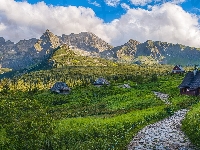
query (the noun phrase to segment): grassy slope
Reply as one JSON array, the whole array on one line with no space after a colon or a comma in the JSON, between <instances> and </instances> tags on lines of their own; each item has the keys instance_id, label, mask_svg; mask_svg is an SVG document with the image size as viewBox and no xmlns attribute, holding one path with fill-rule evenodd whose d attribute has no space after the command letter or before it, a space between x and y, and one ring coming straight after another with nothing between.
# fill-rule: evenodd
<instances>
[{"instance_id":1,"label":"grassy slope","mask_svg":"<svg viewBox=\"0 0 200 150\"><path fill-rule=\"evenodd\" d=\"M97 57L80 56L80 55L75 54L72 50L67 48L68 47L62 47L56 51L50 59L55 61L54 66L59 67L57 68L68 66L117 66L117 63L112 62L112 61Z\"/></svg>"},{"instance_id":2,"label":"grassy slope","mask_svg":"<svg viewBox=\"0 0 200 150\"><path fill-rule=\"evenodd\" d=\"M59 149L63 147L65 149L83 149L81 150L88 149L125 149L127 144L131 141L132 136L140 129L146 125L159 120L167 116L165 109L164 111L164 106L158 106L147 109L139 110L124 114L120 115L110 118L102 118L94 117L96 118L91 117L71 119L66 119L58 122L55 135L58 138L54 141L53 145Z\"/></svg>"},{"instance_id":3,"label":"grassy slope","mask_svg":"<svg viewBox=\"0 0 200 150\"><path fill-rule=\"evenodd\" d=\"M69 95L58 95L49 93L49 91L35 91L16 92L8 91L8 93L2 93L1 98L2 122L5 122L1 126L1 145L3 149L11 149L15 148L19 149L26 148L28 143L29 149L38 148L38 149L46 147L46 149L101 149L123 149L130 142L133 135L146 125L157 121L169 115L180 108L185 108L197 102L196 98L192 100L187 96L180 97L177 93L178 93L177 85L181 82L182 76L176 75L174 76L170 76L160 77L157 82L148 82L135 85L134 82L129 81L133 88L129 89L124 89L113 86L97 88L92 86L82 87L74 87L72 91ZM152 90L167 93L169 94L172 105L166 105L153 95Z\"/></svg>"},{"instance_id":4,"label":"grassy slope","mask_svg":"<svg viewBox=\"0 0 200 150\"><path fill-rule=\"evenodd\" d=\"M142 94L143 91L139 89L125 89L106 87L99 88L93 87L88 87L89 89L86 88L78 89L69 95L58 95L41 92L36 93L33 95L24 92L16 93L11 96L10 93L2 95L1 107L4 117L2 118L4 121L9 120L3 126L2 133L4 130L7 134L3 136L2 141L7 144L2 144L4 149L8 145L9 145L8 150L12 146L19 148L24 148L28 143L37 147L41 147L44 143L35 144L33 139L43 141L42 133L48 137L48 141L54 149L87 149L89 148L107 149L114 146L115 149L121 149L131 140L132 134L136 132L149 123L154 122L168 115L164 108L165 108L164 104L159 100L149 91ZM41 131L40 128L50 124L51 123L55 127L53 131L45 130ZM14 132L7 132L14 128ZM18 133L20 133L21 131L25 137ZM35 134L34 130L39 130ZM29 127L29 123L31 123L31 128ZM29 140L25 141L27 136ZM138 99L138 93L140 97Z\"/></svg>"}]
</instances>

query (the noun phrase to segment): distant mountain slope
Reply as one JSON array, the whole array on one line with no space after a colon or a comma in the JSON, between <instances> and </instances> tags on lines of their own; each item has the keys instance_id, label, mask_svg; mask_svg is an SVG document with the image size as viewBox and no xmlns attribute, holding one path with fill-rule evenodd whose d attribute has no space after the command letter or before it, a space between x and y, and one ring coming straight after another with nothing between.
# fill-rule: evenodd
<instances>
[{"instance_id":1,"label":"distant mountain slope","mask_svg":"<svg viewBox=\"0 0 200 150\"><path fill-rule=\"evenodd\" d=\"M200 64L199 55L200 57L200 49L198 48L194 48L186 46L179 44L175 44L164 42L157 41L153 41L149 40L143 43L141 43L132 39L123 45L116 47L115 47L109 51L105 51L101 53L101 57L103 57L121 61L141 64L142 63L149 64L158 63L163 64L167 64L176 65L174 64L189 65Z\"/></svg>"},{"instance_id":2,"label":"distant mountain slope","mask_svg":"<svg viewBox=\"0 0 200 150\"><path fill-rule=\"evenodd\" d=\"M59 40L59 38L47 30L40 38L38 41L38 39L22 40L15 44L14 43L10 41L5 41L2 37L0 40L1 43L3 43L0 47L0 54L1 58L0 63L3 68L11 68L14 70L19 70L35 64L36 63L41 62L45 56L46 54L47 56L49 52L56 48L60 45Z\"/></svg>"},{"instance_id":3,"label":"distant mountain slope","mask_svg":"<svg viewBox=\"0 0 200 150\"><path fill-rule=\"evenodd\" d=\"M2 37L0 40L0 63L3 68L22 68L26 66L25 64L31 64L33 61L32 56L34 53L33 49L31 49L37 40L37 39L24 40L20 40L18 43L14 44L13 42L9 41L5 41L4 37L3 39Z\"/></svg>"},{"instance_id":4,"label":"distant mountain slope","mask_svg":"<svg viewBox=\"0 0 200 150\"><path fill-rule=\"evenodd\" d=\"M126 43L123 45L115 47L110 50L105 51L100 53L100 55L101 57L111 59L117 60L121 61L120 60L128 62L131 62L133 60L137 50L137 45L141 44L140 43L140 42L130 39L132 40L130 40Z\"/></svg>"},{"instance_id":5,"label":"distant mountain slope","mask_svg":"<svg viewBox=\"0 0 200 150\"><path fill-rule=\"evenodd\" d=\"M57 36L48 30L46 30L46 32L38 39L22 40L15 44L13 42L9 41L5 41L5 39L4 38L0 38L0 61L1 67L6 68L11 68L14 70L19 70L33 65L43 61L43 59L47 57L49 53L51 53L54 49L63 44L65 44L69 45L72 50L77 54L85 56L99 56L99 52L112 48L113 47L95 35L91 33L83 32L79 34L62 35L62 37Z\"/></svg>"},{"instance_id":6,"label":"distant mountain slope","mask_svg":"<svg viewBox=\"0 0 200 150\"><path fill-rule=\"evenodd\" d=\"M179 64L183 65L194 64L198 64L200 63L199 60L200 53L199 49L186 46L179 44L174 44L165 42L155 41L153 41L149 40L137 46L138 50L136 53L136 57L143 55L146 56L150 56L158 62L164 64ZM141 51L142 50L144 51Z\"/></svg>"},{"instance_id":7,"label":"distant mountain slope","mask_svg":"<svg viewBox=\"0 0 200 150\"><path fill-rule=\"evenodd\" d=\"M7 77L11 78L15 76L15 77L20 76L27 73L34 72L32 71L49 70L55 68L63 68L69 66L85 66L89 67L98 66L118 66L119 63L116 63L112 61L102 58L99 57L83 56L77 54L71 49L70 49L68 45L64 44L60 46L59 46L48 53L48 55L46 54L44 58L39 62L22 69L18 70L14 70L9 72L3 73L5 74L0 74L0 79ZM4 70L6 69L1 69Z\"/></svg>"},{"instance_id":8,"label":"distant mountain slope","mask_svg":"<svg viewBox=\"0 0 200 150\"><path fill-rule=\"evenodd\" d=\"M51 54L53 50L64 44L68 45L71 50L77 55L84 56L91 56L96 59L96 57L100 57L116 61L123 62L141 64L152 64L156 63L165 64L178 64L182 65L195 64L200 64L199 60L200 52L200 48L194 48L178 44L166 43L168 42L153 41L149 40L143 43L131 39L123 45L115 47L110 45L94 34L89 32L82 32L78 34L73 34L67 35L57 36L48 30L38 39L21 40L16 44L10 41L5 41L5 39L0 36L0 67L5 68L9 68L13 70L20 70L25 68L29 68L44 61ZM75 64L73 63L68 65ZM81 64L84 65L84 63Z\"/></svg>"}]
</instances>

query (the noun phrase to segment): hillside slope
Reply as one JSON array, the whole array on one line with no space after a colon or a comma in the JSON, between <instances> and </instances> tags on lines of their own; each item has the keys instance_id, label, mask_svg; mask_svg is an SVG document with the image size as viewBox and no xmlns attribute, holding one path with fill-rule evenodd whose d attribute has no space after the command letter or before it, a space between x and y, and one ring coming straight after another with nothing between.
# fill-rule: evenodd
<instances>
[{"instance_id":1,"label":"hillside slope","mask_svg":"<svg viewBox=\"0 0 200 150\"><path fill-rule=\"evenodd\" d=\"M60 47L53 55L50 59L50 61L53 61L54 67L58 68L66 66L117 66L117 63L102 58L96 57L87 56L83 56L76 54L73 50L68 47L70 46L65 45L61 45Z\"/></svg>"},{"instance_id":2,"label":"hillside slope","mask_svg":"<svg viewBox=\"0 0 200 150\"><path fill-rule=\"evenodd\" d=\"M173 65L177 64L186 65L191 65L198 64L200 63L199 61L200 49L179 44L175 44L164 42L147 40L146 42L142 43L139 42L131 39L126 43L123 45L115 47L109 51L105 51L101 53L101 57L109 58L112 59L125 62L140 64L169 64Z\"/></svg>"}]
</instances>

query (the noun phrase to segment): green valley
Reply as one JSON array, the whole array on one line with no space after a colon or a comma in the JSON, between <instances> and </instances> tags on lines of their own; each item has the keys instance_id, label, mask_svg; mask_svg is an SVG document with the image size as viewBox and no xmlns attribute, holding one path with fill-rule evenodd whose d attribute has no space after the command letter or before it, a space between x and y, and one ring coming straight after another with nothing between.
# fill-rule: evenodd
<instances>
[{"instance_id":1,"label":"green valley","mask_svg":"<svg viewBox=\"0 0 200 150\"><path fill-rule=\"evenodd\" d=\"M14 72L10 78L2 78L0 84L0 108L1 112L0 116L0 148L5 150L16 149L26 149L33 150L37 149L48 150L59 149L64 150L68 149L73 150L97 149L101 150L110 149L125 149L132 138L132 136L145 126L172 115L177 110L184 108L192 108L195 103L195 107L189 113L184 122L183 129L191 138L198 147L200 145L194 138L198 139L200 131L195 128L188 128L188 126L198 126L199 119L196 115L198 111L199 103L199 97L192 97L179 94L178 86L182 81L184 74L172 74L170 73L173 66L167 65L138 65L115 62L101 58L95 57L82 56L78 55L66 46L61 46L51 54L44 61L22 71ZM51 93L49 89L58 81L66 82L72 90L67 95ZM166 104L154 95L153 91L169 94L169 100L172 104ZM93 83L98 77L102 77L106 79L111 83L107 86L95 87ZM129 84L131 88L123 88L119 86L125 84ZM192 116L194 123L188 121ZM186 68L187 71L193 68ZM193 134L194 130L196 134Z\"/></svg>"}]
</instances>

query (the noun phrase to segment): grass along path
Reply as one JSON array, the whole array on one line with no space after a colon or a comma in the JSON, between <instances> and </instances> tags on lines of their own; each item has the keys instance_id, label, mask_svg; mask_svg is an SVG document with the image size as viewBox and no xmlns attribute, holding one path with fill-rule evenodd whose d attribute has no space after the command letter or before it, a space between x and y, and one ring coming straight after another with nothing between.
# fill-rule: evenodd
<instances>
[{"instance_id":1,"label":"grass along path","mask_svg":"<svg viewBox=\"0 0 200 150\"><path fill-rule=\"evenodd\" d=\"M126 148L126 146L132 138L132 135L137 133L141 129L147 125L162 119L166 117L167 115L166 111L164 110L165 106L156 106L156 107L135 111L110 118L103 118L89 117L81 118L83 117L74 118L70 118L55 122L56 126L55 135L54 134L55 139L52 140L52 147L56 149L82 150L89 149L94 150L98 149L99 150L110 149L121 150Z\"/></svg>"}]
</instances>

